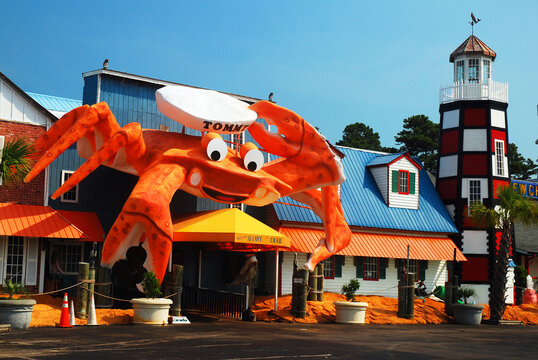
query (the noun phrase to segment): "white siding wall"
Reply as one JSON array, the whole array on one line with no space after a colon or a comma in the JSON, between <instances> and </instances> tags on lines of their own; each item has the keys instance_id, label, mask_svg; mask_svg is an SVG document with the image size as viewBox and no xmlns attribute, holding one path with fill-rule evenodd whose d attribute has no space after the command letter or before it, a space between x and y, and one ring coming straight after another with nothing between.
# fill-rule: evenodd
<instances>
[{"instance_id":1,"label":"white siding wall","mask_svg":"<svg viewBox=\"0 0 538 360\"><path fill-rule=\"evenodd\" d=\"M491 111L491 126L494 127L505 128L506 121L505 120L505 113L506 112L493 109Z\"/></svg>"},{"instance_id":2,"label":"white siding wall","mask_svg":"<svg viewBox=\"0 0 538 360\"><path fill-rule=\"evenodd\" d=\"M459 125L459 109L456 110L448 111L444 113L443 118L443 129L451 128L460 126Z\"/></svg>"},{"instance_id":3,"label":"white siding wall","mask_svg":"<svg viewBox=\"0 0 538 360\"><path fill-rule=\"evenodd\" d=\"M487 236L487 232L482 230L466 230L462 232L463 240L463 252L466 254L488 254L488 250L487 243L488 243Z\"/></svg>"},{"instance_id":4,"label":"white siding wall","mask_svg":"<svg viewBox=\"0 0 538 360\"><path fill-rule=\"evenodd\" d=\"M407 158L403 158L390 165L388 173L389 175L388 184L392 184L392 170L405 170L415 174L415 194L400 194L395 192L389 191L389 206L393 207L414 209L418 209L418 202L419 196L418 192L419 186L419 175L418 170Z\"/></svg>"},{"instance_id":5,"label":"white siding wall","mask_svg":"<svg viewBox=\"0 0 538 360\"><path fill-rule=\"evenodd\" d=\"M451 155L449 156L444 156L440 157L439 166L439 178L455 176L457 175L458 158L458 155Z\"/></svg>"},{"instance_id":6,"label":"white siding wall","mask_svg":"<svg viewBox=\"0 0 538 360\"><path fill-rule=\"evenodd\" d=\"M395 267L395 259L390 259L386 271L386 279L381 279L377 281L372 281L360 279L360 288L357 294L366 295L376 295L394 298L397 298L397 270ZM352 256L346 256L344 265L342 268L342 277L333 279L325 279L324 284L324 291L329 292L340 293L342 285L346 283L351 279L356 277L356 270ZM428 291L432 291L437 285L443 285L447 279L446 261L429 261L426 273L425 285ZM282 294L287 295L292 293L293 257L293 253L289 252L284 252L283 264L282 283ZM307 254L298 253L298 265L302 266L307 259Z\"/></svg>"},{"instance_id":7,"label":"white siding wall","mask_svg":"<svg viewBox=\"0 0 538 360\"><path fill-rule=\"evenodd\" d=\"M487 151L487 134L486 129L464 129L463 134L463 151Z\"/></svg>"},{"instance_id":8,"label":"white siding wall","mask_svg":"<svg viewBox=\"0 0 538 360\"><path fill-rule=\"evenodd\" d=\"M388 189L387 186L387 169L386 165L381 167L374 167L370 168L371 172L382 195L386 203L388 203L387 194Z\"/></svg>"},{"instance_id":9,"label":"white siding wall","mask_svg":"<svg viewBox=\"0 0 538 360\"><path fill-rule=\"evenodd\" d=\"M36 110L35 106L22 97L4 81L0 79L0 120L7 120L27 123L35 125L47 125L47 118Z\"/></svg>"}]
</instances>

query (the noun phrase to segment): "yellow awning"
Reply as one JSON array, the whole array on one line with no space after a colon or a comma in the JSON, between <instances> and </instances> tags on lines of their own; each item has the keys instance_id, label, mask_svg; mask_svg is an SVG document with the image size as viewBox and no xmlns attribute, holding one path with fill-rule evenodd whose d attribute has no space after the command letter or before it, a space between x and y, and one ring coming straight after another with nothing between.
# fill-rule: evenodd
<instances>
[{"instance_id":1,"label":"yellow awning","mask_svg":"<svg viewBox=\"0 0 538 360\"><path fill-rule=\"evenodd\" d=\"M173 225L174 233L173 241L184 242L202 242L246 244L263 247L290 247L290 239L275 230L243 212L235 208L228 208L219 210L206 212L201 212L185 218L178 219Z\"/></svg>"}]
</instances>

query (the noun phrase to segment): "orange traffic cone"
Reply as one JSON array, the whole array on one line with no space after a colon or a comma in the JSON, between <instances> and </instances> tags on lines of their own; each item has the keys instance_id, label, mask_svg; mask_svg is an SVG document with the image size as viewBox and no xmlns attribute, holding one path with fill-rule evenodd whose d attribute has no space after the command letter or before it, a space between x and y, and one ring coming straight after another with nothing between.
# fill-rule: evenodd
<instances>
[{"instance_id":1,"label":"orange traffic cone","mask_svg":"<svg viewBox=\"0 0 538 360\"><path fill-rule=\"evenodd\" d=\"M65 328L69 327L73 327L70 324L70 318L68 300L68 296L66 292L64 295L62 306L60 322L60 323L56 326Z\"/></svg>"}]
</instances>

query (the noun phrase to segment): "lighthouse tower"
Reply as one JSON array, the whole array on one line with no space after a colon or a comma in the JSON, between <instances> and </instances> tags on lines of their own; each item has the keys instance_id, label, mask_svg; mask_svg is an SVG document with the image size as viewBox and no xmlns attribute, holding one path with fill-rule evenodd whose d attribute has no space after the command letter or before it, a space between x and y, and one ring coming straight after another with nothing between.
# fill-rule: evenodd
<instances>
[{"instance_id":1,"label":"lighthouse tower","mask_svg":"<svg viewBox=\"0 0 538 360\"><path fill-rule=\"evenodd\" d=\"M489 303L489 287L500 234L495 229L480 227L471 221L468 208L474 202L482 201L488 208L497 205L496 188L509 185L507 119L506 112L508 105L508 84L492 80L492 66L497 54L476 36L472 35L451 53L449 60L453 65L453 82L440 88L440 125L439 160L437 178L437 189L447 208L453 217L460 234L453 239L469 260L454 271L460 276L461 283L474 288L478 296L477 303Z\"/></svg>"}]
</instances>

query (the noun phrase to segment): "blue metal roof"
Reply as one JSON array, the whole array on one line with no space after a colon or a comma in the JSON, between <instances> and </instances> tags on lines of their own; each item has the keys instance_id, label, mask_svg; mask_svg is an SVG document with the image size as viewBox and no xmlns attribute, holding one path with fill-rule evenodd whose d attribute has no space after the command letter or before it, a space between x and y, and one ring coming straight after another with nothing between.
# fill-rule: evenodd
<instances>
[{"instance_id":1,"label":"blue metal roof","mask_svg":"<svg viewBox=\"0 0 538 360\"><path fill-rule=\"evenodd\" d=\"M388 207L385 202L370 171L366 167L377 157L387 157L381 154L343 147L337 147L346 155L342 161L347 180L341 186L341 198L345 216L348 224L352 226L401 230L452 233L458 232L435 188L424 169L419 171L419 210ZM320 219L309 209L281 204L274 204L277 215L281 221L321 223ZM280 202L304 205L285 196Z\"/></svg>"},{"instance_id":2,"label":"blue metal roof","mask_svg":"<svg viewBox=\"0 0 538 360\"><path fill-rule=\"evenodd\" d=\"M396 153L394 154L384 155L380 155L376 157L373 158L366 166L384 165L388 164L404 154L405 153Z\"/></svg>"},{"instance_id":3,"label":"blue metal roof","mask_svg":"<svg viewBox=\"0 0 538 360\"><path fill-rule=\"evenodd\" d=\"M71 99L60 97L35 93L27 92L27 94L31 97L38 103L46 109L50 111L67 112L73 109L82 105L82 100Z\"/></svg>"}]
</instances>

